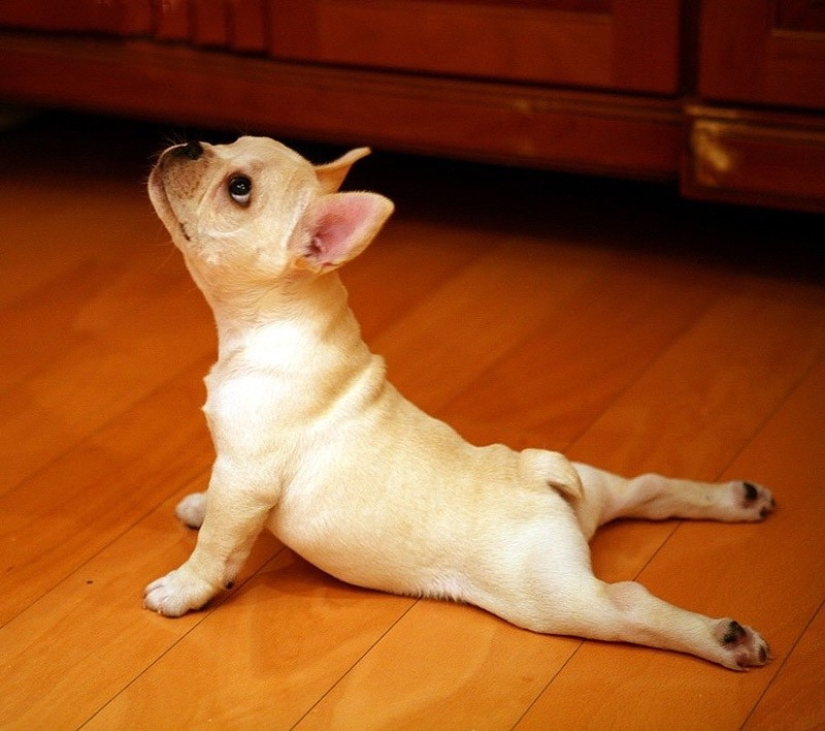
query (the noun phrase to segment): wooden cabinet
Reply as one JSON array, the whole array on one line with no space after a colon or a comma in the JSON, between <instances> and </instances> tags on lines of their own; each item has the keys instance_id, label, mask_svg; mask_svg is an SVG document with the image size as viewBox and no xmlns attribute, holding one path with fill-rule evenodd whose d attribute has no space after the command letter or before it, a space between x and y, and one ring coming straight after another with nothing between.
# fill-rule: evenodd
<instances>
[{"instance_id":1,"label":"wooden cabinet","mask_svg":"<svg viewBox=\"0 0 825 731\"><path fill-rule=\"evenodd\" d=\"M791 207L821 210L825 205L825 4L812 0L703 0L699 17L698 100L685 105L688 122L688 145L683 167L682 188L685 194L699 197L746 202L756 200Z\"/></svg>"},{"instance_id":2,"label":"wooden cabinet","mask_svg":"<svg viewBox=\"0 0 825 731\"><path fill-rule=\"evenodd\" d=\"M641 3L636 0L395 0L292 0L276 4L271 17L271 53L280 58L464 77L669 94L679 92L680 0Z\"/></svg>"},{"instance_id":3,"label":"wooden cabinet","mask_svg":"<svg viewBox=\"0 0 825 731\"><path fill-rule=\"evenodd\" d=\"M685 196L825 211L825 4L818 0L392 0L82 0L13 2L0 0L0 100L66 105L189 124L214 125L265 133L583 172L678 181Z\"/></svg>"},{"instance_id":4,"label":"wooden cabinet","mask_svg":"<svg viewBox=\"0 0 825 731\"><path fill-rule=\"evenodd\" d=\"M703 0L700 18L699 96L710 101L794 107L825 111L825 3L814 0Z\"/></svg>"},{"instance_id":5,"label":"wooden cabinet","mask_svg":"<svg viewBox=\"0 0 825 731\"><path fill-rule=\"evenodd\" d=\"M0 0L0 26L41 31L88 33L131 38L152 37L158 40L184 42L202 47L265 52L265 0L62 0L58 2L46 0Z\"/></svg>"},{"instance_id":6,"label":"wooden cabinet","mask_svg":"<svg viewBox=\"0 0 825 731\"><path fill-rule=\"evenodd\" d=\"M62 0L55 2L36 0L21 2L14 0L0 0L0 23L8 27L33 29L43 31L100 33L124 35L140 34L149 32L152 25L152 9L150 0L137 0L133 2L89 2L89 0Z\"/></svg>"}]
</instances>

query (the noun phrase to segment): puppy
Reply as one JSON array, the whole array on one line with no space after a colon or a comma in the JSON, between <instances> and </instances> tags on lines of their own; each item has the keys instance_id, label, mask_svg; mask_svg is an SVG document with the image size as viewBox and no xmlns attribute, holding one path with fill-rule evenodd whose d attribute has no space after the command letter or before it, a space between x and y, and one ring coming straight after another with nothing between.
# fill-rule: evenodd
<instances>
[{"instance_id":1,"label":"puppy","mask_svg":"<svg viewBox=\"0 0 825 731\"><path fill-rule=\"evenodd\" d=\"M204 409L217 453L207 492L191 495L178 504L177 515L188 525L200 528L196 547L184 565L146 586L144 606L170 617L200 608L234 581L258 534L265 526L302 557L345 582L399 594L449 599L474 604L528 630L639 644L688 653L736 670L765 664L770 656L767 644L755 631L729 618L713 619L664 603L635 582L603 583L592 574L588 542L599 525L620 517L761 521L775 504L769 490L747 482L701 483L648 474L628 480L567 459L559 453L532 449L516 452L500 444L477 448L403 398L386 378L384 362L364 344L336 269L366 248L393 210L390 200L369 192L337 192L350 167L370 150L359 148L328 164L315 167L295 152L271 139L244 137L229 146L192 143L170 147L159 158L148 181L151 201L214 313L219 340L219 357L206 379L208 396Z\"/></svg>"}]
</instances>

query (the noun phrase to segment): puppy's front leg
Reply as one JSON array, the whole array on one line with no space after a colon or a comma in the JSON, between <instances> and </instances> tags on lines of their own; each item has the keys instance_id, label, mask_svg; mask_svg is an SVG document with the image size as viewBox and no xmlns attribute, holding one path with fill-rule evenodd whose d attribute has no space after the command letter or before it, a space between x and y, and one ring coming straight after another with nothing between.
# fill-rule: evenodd
<instances>
[{"instance_id":1,"label":"puppy's front leg","mask_svg":"<svg viewBox=\"0 0 825 731\"><path fill-rule=\"evenodd\" d=\"M254 499L255 490L215 478L217 470L213 474L206 497L206 508L195 549L188 560L177 569L149 584L144 591L144 606L166 616L176 617L203 606L221 590L230 588L248 555L267 518L271 504Z\"/></svg>"}]
</instances>

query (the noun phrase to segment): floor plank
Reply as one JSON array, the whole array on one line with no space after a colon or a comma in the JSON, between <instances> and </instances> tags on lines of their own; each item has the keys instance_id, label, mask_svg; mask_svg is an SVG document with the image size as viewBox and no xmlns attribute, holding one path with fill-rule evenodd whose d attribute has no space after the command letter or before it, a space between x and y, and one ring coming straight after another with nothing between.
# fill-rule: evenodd
<instances>
[{"instance_id":1,"label":"floor plank","mask_svg":"<svg viewBox=\"0 0 825 731\"><path fill-rule=\"evenodd\" d=\"M129 724L131 719L139 718L147 728L164 728L169 724L168 708L176 708L174 727L198 727L211 723L222 727L291 728L334 683L408 610L415 600L372 593L337 582L284 549L270 561L218 611L212 611L197 627L197 632L189 632L100 711L84 728L109 729ZM174 626L178 620L159 620ZM193 702L183 702L184 694Z\"/></svg>"},{"instance_id":2,"label":"floor plank","mask_svg":"<svg viewBox=\"0 0 825 731\"><path fill-rule=\"evenodd\" d=\"M825 722L825 697L822 692L825 679L818 653L825 644L825 608L821 605L813 620L796 642L783 667L760 699L742 727L747 730L792 727L810 729L821 728Z\"/></svg>"},{"instance_id":3,"label":"floor plank","mask_svg":"<svg viewBox=\"0 0 825 731\"><path fill-rule=\"evenodd\" d=\"M434 724L443 729L496 729L511 728L548 683L563 667L580 643L577 639L534 635L473 608L422 600L414 606L376 645L307 715L296 728L301 729L359 728L364 729L427 728Z\"/></svg>"},{"instance_id":4,"label":"floor plank","mask_svg":"<svg viewBox=\"0 0 825 731\"><path fill-rule=\"evenodd\" d=\"M163 504L65 578L0 630L0 654L4 663L3 698L0 702L0 718L12 728L78 729L105 704L130 685L218 608L221 602L215 602L208 612L194 613L173 622L141 608L141 585L181 563L194 544L194 534L181 526L176 526L172 517L173 500ZM239 586L280 548L276 540L270 536L261 540L246 565ZM168 680L178 705L187 705L190 690ZM187 655L187 664L193 664L193 655Z\"/></svg>"},{"instance_id":5,"label":"floor plank","mask_svg":"<svg viewBox=\"0 0 825 731\"><path fill-rule=\"evenodd\" d=\"M730 279L726 275L701 266L690 266L656 257L623 257L616 261L608 258L602 270L594 270L590 279L560 304L561 315L547 322L475 378L445 406L442 414L473 442L484 443L503 439L516 448L539 445L565 449L583 434L613 401L641 376L655 358L696 321ZM545 264L548 278L561 278L572 255L562 250ZM617 277L615 269L620 265L622 274ZM677 287L679 298L672 296Z\"/></svg>"},{"instance_id":6,"label":"floor plank","mask_svg":"<svg viewBox=\"0 0 825 731\"><path fill-rule=\"evenodd\" d=\"M59 457L46 462L40 470L0 496L0 511L5 517L2 530L4 570L2 580L5 591L0 591L0 626L36 601L38 597L85 563L177 489L199 477L201 490L205 487L213 454L207 431L197 413L204 393L199 378L209 360L204 360L184 372L182 376L131 407ZM170 414L189 414L194 416L169 420ZM136 598L140 583L134 587Z\"/></svg>"}]
</instances>

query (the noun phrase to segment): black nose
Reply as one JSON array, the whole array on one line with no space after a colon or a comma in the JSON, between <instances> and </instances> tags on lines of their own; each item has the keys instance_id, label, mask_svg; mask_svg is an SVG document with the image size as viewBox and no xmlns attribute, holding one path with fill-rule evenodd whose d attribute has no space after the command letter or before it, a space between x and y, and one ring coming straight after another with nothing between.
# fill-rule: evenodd
<instances>
[{"instance_id":1,"label":"black nose","mask_svg":"<svg viewBox=\"0 0 825 731\"><path fill-rule=\"evenodd\" d=\"M199 141L192 141L182 145L180 145L173 150L173 154L186 157L192 160L197 160L203 155L203 148Z\"/></svg>"}]
</instances>

